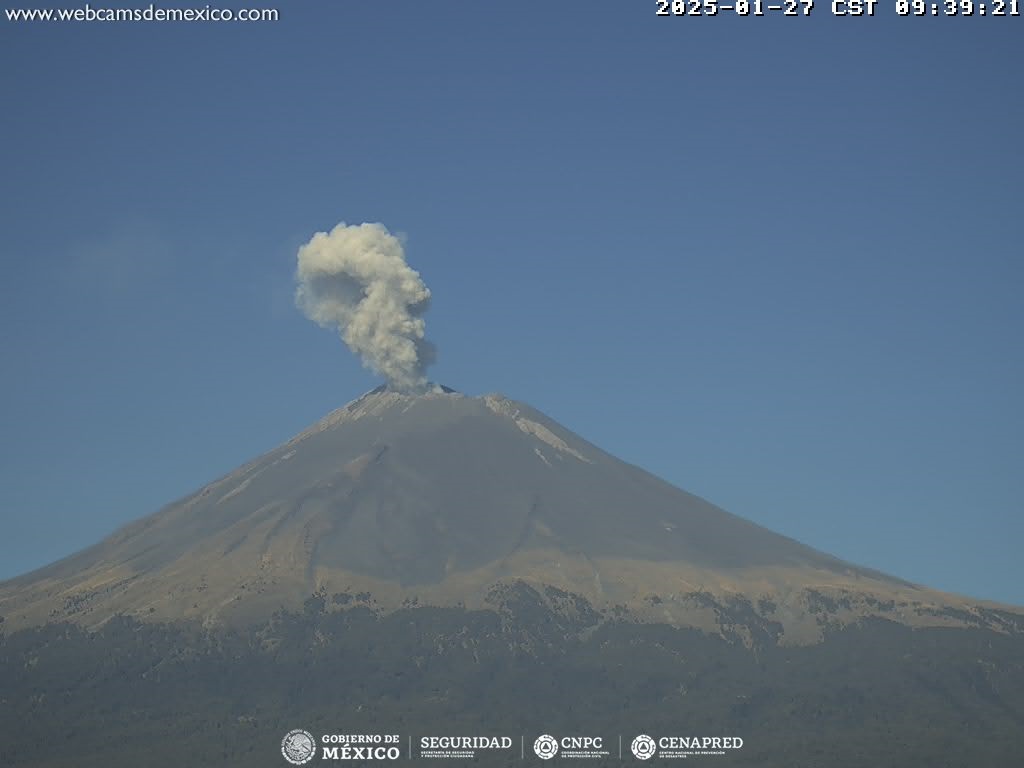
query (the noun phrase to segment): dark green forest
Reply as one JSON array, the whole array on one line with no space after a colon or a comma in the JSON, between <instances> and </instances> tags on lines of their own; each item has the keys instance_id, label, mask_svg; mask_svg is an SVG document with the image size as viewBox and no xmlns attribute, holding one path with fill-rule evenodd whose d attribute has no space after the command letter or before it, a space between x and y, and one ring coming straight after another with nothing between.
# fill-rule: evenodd
<instances>
[{"instance_id":1,"label":"dark green forest","mask_svg":"<svg viewBox=\"0 0 1024 768\"><path fill-rule=\"evenodd\" d=\"M301 612L279 612L270 621L241 630L143 622L117 616L93 632L61 622L0 637L0 765L7 767L285 766L279 743L289 729L302 727L314 733L393 733L403 735L506 735L531 739L541 733L689 735L729 735L742 737L745 747L725 756L697 757L687 762L718 766L926 768L1024 765L1024 635L980 629L914 629L878 618L829 631L823 643L800 647L780 646L771 626L754 627L744 635L718 635L598 615L582 599L560 593L562 609L523 584L503 595L495 611L412 607L379 616L366 596L313 594ZM491 758L491 764L523 764L516 758ZM607 764L639 763L628 754ZM527 762L541 764L527 749Z\"/></svg>"}]
</instances>

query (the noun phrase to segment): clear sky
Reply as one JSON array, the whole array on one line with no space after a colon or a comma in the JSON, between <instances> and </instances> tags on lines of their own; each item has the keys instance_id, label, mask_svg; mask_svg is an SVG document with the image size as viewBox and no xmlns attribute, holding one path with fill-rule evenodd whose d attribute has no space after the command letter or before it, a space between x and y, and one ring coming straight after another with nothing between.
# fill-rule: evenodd
<instances>
[{"instance_id":1,"label":"clear sky","mask_svg":"<svg viewBox=\"0 0 1024 768\"><path fill-rule=\"evenodd\" d=\"M71 553L273 447L321 416L379 383L332 334L304 318L293 303L296 249L315 232L345 222L379 221L405 237L407 257L434 293L426 330L440 350L432 378L472 395L497 391L528 402L607 450L751 520L843 558L946 590L1024 605L1024 247L1024 86L1023 18L897 18L894 1L879 5L873 18L837 18L819 1L809 17L656 18L652 2L510 3L281 0L281 21L267 24L12 24L0 18L0 222L0 579Z\"/></svg>"}]
</instances>

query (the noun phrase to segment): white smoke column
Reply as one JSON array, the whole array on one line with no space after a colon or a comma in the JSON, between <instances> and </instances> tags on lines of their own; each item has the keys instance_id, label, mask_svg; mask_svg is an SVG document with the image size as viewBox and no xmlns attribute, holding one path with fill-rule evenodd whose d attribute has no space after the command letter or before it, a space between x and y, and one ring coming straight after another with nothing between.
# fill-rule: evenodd
<instances>
[{"instance_id":1,"label":"white smoke column","mask_svg":"<svg viewBox=\"0 0 1024 768\"><path fill-rule=\"evenodd\" d=\"M426 369L434 360L434 348L425 338L425 322L422 316L429 307L430 292L418 275L406 262L402 245L383 225L376 223L349 225L340 222L330 233L317 232L298 252L296 303L307 316L323 327L336 328L349 348L361 357L364 365L385 377L392 388L404 392L418 392L427 389Z\"/></svg>"}]
</instances>

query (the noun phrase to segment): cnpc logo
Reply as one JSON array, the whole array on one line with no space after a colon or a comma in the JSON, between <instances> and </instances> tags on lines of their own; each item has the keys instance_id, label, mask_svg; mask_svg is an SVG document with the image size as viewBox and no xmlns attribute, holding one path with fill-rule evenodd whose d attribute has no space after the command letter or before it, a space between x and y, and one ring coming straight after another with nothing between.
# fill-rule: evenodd
<instances>
[{"instance_id":1,"label":"cnpc logo","mask_svg":"<svg viewBox=\"0 0 1024 768\"><path fill-rule=\"evenodd\" d=\"M558 752L558 742L552 735L545 734L538 737L534 743L534 751L537 756L545 760L553 758Z\"/></svg>"},{"instance_id":2,"label":"cnpc logo","mask_svg":"<svg viewBox=\"0 0 1024 768\"><path fill-rule=\"evenodd\" d=\"M603 749L603 737L575 736L566 736L559 739L545 733L534 741L534 750L538 757L546 760L555 757L560 751L572 753L566 756L579 757L576 753Z\"/></svg>"}]
</instances>

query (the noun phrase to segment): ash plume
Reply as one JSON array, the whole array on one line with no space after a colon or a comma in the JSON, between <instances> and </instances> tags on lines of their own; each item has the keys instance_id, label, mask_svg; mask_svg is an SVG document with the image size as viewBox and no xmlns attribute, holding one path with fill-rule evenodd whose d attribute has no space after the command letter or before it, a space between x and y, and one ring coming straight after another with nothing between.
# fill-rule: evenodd
<instances>
[{"instance_id":1,"label":"ash plume","mask_svg":"<svg viewBox=\"0 0 1024 768\"><path fill-rule=\"evenodd\" d=\"M428 388L425 370L434 361L434 346L426 340L424 314L429 307L431 293L419 276L406 262L402 244L380 223L352 225L340 223L328 233L318 232L298 250L296 303L305 315L323 327L337 329L347 346L361 358L364 365L386 378L390 387L403 392L419 392Z\"/></svg>"}]
</instances>

